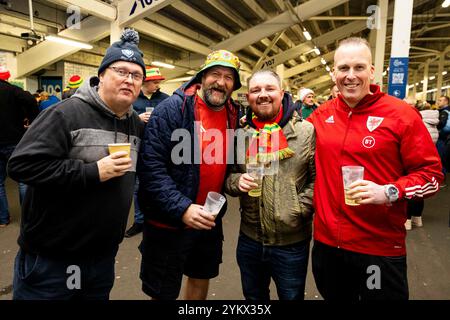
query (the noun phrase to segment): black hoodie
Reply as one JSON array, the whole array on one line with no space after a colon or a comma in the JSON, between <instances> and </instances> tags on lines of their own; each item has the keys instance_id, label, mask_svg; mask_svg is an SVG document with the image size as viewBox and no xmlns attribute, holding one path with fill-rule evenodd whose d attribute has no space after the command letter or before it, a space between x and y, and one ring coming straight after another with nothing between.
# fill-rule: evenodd
<instances>
[{"instance_id":1,"label":"black hoodie","mask_svg":"<svg viewBox=\"0 0 450 320\"><path fill-rule=\"evenodd\" d=\"M116 249L123 238L133 194L137 154L144 127L130 104L130 111L120 119L106 106L97 93L97 87L89 85L91 81L86 81L75 95L43 111L27 131L15 150L8 164L9 175L15 180L26 183L29 187L23 203L21 229L18 243L24 251L50 257L65 259L69 258L82 259L103 254L109 254ZM100 182L97 164L98 160L108 155L107 143L131 141L132 170L123 176Z\"/></svg>"}]
</instances>

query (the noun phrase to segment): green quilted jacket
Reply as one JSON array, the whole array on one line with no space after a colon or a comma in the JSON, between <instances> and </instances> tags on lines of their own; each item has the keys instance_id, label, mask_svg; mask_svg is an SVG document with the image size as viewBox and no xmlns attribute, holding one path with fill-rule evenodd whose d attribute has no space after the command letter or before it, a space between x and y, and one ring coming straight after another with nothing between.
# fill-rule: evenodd
<instances>
[{"instance_id":1,"label":"green quilted jacket","mask_svg":"<svg viewBox=\"0 0 450 320\"><path fill-rule=\"evenodd\" d=\"M290 148L295 151L295 156L280 161L278 169L271 175L265 175L263 180L261 197L251 197L239 190L238 183L240 175L246 171L245 164L234 165L226 178L225 190L230 196L239 196L241 217L240 231L249 237L266 245L279 246L293 244L311 238L312 228L313 205L312 203L315 174L314 156L315 152L315 137L313 125L306 121L301 121L296 111L291 120L282 128ZM248 126L243 129L251 133L254 129ZM238 150L238 154L244 150Z\"/></svg>"}]
</instances>

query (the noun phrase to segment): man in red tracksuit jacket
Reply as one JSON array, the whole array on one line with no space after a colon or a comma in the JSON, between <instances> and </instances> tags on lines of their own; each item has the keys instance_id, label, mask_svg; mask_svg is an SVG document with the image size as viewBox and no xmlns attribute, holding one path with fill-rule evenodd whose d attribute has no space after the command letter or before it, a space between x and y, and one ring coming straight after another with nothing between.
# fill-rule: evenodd
<instances>
[{"instance_id":1,"label":"man in red tracksuit jacket","mask_svg":"<svg viewBox=\"0 0 450 320\"><path fill-rule=\"evenodd\" d=\"M314 221L314 246L312 256L313 271L317 287L324 298L328 300L408 299L408 289L406 265L405 227L407 199L428 197L438 191L443 178L438 154L429 134L418 113L404 102L381 92L379 86L369 84L374 77L370 48L366 40L359 38L350 38L342 41L335 54L333 78L340 92L339 98L328 101L312 114L308 119L314 125L316 132L316 167L317 172L314 193L315 216ZM359 205L351 206L345 204L341 166L355 165L364 167L364 179L351 184L348 196L356 200Z\"/></svg>"}]
</instances>

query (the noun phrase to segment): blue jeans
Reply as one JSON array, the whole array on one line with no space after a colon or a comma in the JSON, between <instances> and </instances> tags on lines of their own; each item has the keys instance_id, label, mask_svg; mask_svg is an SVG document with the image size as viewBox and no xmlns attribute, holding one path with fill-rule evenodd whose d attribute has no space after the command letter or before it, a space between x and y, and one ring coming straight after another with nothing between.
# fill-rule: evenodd
<instances>
[{"instance_id":1,"label":"blue jeans","mask_svg":"<svg viewBox=\"0 0 450 320\"><path fill-rule=\"evenodd\" d=\"M139 181L137 175L136 176L136 180L134 190L134 212L135 210L134 219L135 220L134 222L138 224L143 224L144 222L144 214L142 213L138 204L138 196L137 196L139 188Z\"/></svg>"},{"instance_id":2,"label":"blue jeans","mask_svg":"<svg viewBox=\"0 0 450 320\"><path fill-rule=\"evenodd\" d=\"M100 256L82 261L70 261L56 260L38 255L26 253L20 248L15 260L13 286L13 300L108 300L110 292L113 286L115 276L114 271L116 251ZM74 267L79 269L75 271Z\"/></svg>"},{"instance_id":3,"label":"blue jeans","mask_svg":"<svg viewBox=\"0 0 450 320\"><path fill-rule=\"evenodd\" d=\"M249 238L241 233L239 239L237 249L237 260L240 270L243 293L246 300L270 300L270 294L269 287L271 278L274 280L277 290L279 300L304 300L304 294L309 256L310 239L295 244L284 246L265 246L261 243Z\"/></svg>"},{"instance_id":4,"label":"blue jeans","mask_svg":"<svg viewBox=\"0 0 450 320\"><path fill-rule=\"evenodd\" d=\"M15 148L15 145L5 145L0 147L0 224L4 224L9 223L10 219L9 208L8 203L5 186L5 182L7 175L7 163L9 159ZM19 183L19 195L20 203L22 203L26 190L26 185L22 183Z\"/></svg>"}]
</instances>

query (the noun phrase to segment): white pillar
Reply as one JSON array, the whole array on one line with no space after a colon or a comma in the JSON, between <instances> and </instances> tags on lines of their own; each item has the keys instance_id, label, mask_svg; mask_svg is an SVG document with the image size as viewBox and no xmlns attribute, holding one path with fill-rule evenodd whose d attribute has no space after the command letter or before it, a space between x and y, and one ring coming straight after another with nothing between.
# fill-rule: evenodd
<instances>
[{"instance_id":1,"label":"white pillar","mask_svg":"<svg viewBox=\"0 0 450 320\"><path fill-rule=\"evenodd\" d=\"M418 70L414 71L413 80L413 91L412 96L413 94L414 99L416 99L417 91L417 85L416 87L417 79L417 75L418 71L416 71Z\"/></svg>"},{"instance_id":2,"label":"white pillar","mask_svg":"<svg viewBox=\"0 0 450 320\"><path fill-rule=\"evenodd\" d=\"M389 0L379 0L378 2L379 12L378 16L380 20L379 27L378 29L373 29L372 32L376 32L376 42L374 58L375 74L374 83L379 84L381 88L383 85L383 74L382 76L384 66L384 62L386 31L387 27L388 5Z\"/></svg>"},{"instance_id":3,"label":"white pillar","mask_svg":"<svg viewBox=\"0 0 450 320\"><path fill-rule=\"evenodd\" d=\"M422 101L426 102L426 98L428 87L429 69L430 59L429 59L425 62L424 69L423 83L422 94Z\"/></svg>"},{"instance_id":4,"label":"white pillar","mask_svg":"<svg viewBox=\"0 0 450 320\"><path fill-rule=\"evenodd\" d=\"M436 89L437 87L436 96L436 101L442 95L441 91L442 86L443 78L442 72L444 71L444 66L445 54L443 51L440 55L439 63L438 65L437 84Z\"/></svg>"},{"instance_id":5,"label":"white pillar","mask_svg":"<svg viewBox=\"0 0 450 320\"><path fill-rule=\"evenodd\" d=\"M122 33L122 28L120 28L118 18L116 18L116 20L111 22L110 29L110 44L112 44L120 39L120 37ZM118 0L114 0L112 4L116 6L117 9L118 4Z\"/></svg>"},{"instance_id":6,"label":"white pillar","mask_svg":"<svg viewBox=\"0 0 450 320\"><path fill-rule=\"evenodd\" d=\"M288 82L284 80L284 74L285 68L283 64L279 64L281 65L277 65L276 68L275 72L278 74L282 82L282 89L289 91L290 90Z\"/></svg>"},{"instance_id":7,"label":"white pillar","mask_svg":"<svg viewBox=\"0 0 450 320\"><path fill-rule=\"evenodd\" d=\"M402 0L400 1L395 1L393 28L392 40L391 47L391 57L408 57L409 55L410 43L411 27L413 8L413 0Z\"/></svg>"}]
</instances>

